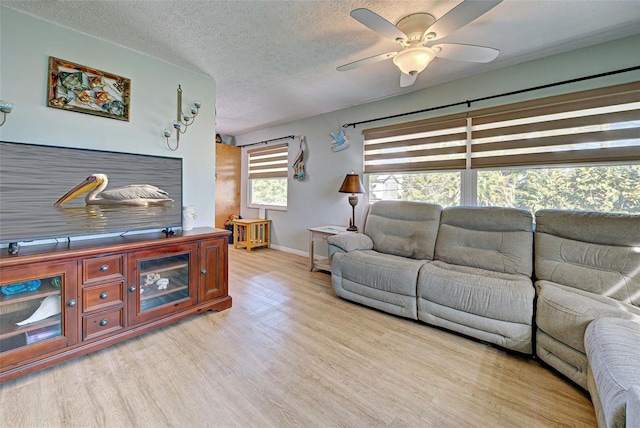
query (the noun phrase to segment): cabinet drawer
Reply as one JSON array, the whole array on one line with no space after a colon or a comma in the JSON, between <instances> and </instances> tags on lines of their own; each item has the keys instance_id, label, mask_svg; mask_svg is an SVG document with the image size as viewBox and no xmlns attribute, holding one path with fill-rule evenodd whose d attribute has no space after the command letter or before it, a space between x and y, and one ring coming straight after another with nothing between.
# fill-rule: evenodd
<instances>
[{"instance_id":1,"label":"cabinet drawer","mask_svg":"<svg viewBox=\"0 0 640 428\"><path fill-rule=\"evenodd\" d=\"M117 282L104 285L85 287L82 290L82 308L83 312L93 311L116 305L123 305L123 294L124 282Z\"/></svg>"},{"instance_id":2,"label":"cabinet drawer","mask_svg":"<svg viewBox=\"0 0 640 428\"><path fill-rule=\"evenodd\" d=\"M83 260L82 263L82 270L83 284L110 279L124 279L124 255L120 254L119 255L115 255Z\"/></svg>"},{"instance_id":3,"label":"cabinet drawer","mask_svg":"<svg viewBox=\"0 0 640 428\"><path fill-rule=\"evenodd\" d=\"M83 317L83 340L90 340L108 334L116 332L124 328L124 307L117 310L103 312Z\"/></svg>"}]
</instances>

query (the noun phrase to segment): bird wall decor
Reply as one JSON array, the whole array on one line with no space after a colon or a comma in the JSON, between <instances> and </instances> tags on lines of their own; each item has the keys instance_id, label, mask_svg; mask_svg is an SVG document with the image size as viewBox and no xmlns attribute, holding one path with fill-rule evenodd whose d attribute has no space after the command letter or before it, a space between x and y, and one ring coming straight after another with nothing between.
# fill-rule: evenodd
<instances>
[{"instance_id":1,"label":"bird wall decor","mask_svg":"<svg viewBox=\"0 0 640 428\"><path fill-rule=\"evenodd\" d=\"M349 146L350 141L349 137L345 135L344 127L341 127L338 134L334 133L330 133L333 138L331 148L332 152L338 152L347 149Z\"/></svg>"}]
</instances>

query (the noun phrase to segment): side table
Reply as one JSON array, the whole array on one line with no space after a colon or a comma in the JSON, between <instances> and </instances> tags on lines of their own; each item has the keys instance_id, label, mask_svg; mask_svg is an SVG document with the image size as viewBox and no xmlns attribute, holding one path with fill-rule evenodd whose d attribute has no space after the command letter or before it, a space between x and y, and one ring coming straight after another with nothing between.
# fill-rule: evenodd
<instances>
[{"instance_id":1,"label":"side table","mask_svg":"<svg viewBox=\"0 0 640 428\"><path fill-rule=\"evenodd\" d=\"M260 219L236 219L234 222L234 248L238 248L238 245L244 245L249 253L252 248L265 246L269 249L270 245L270 220Z\"/></svg>"},{"instance_id":2,"label":"side table","mask_svg":"<svg viewBox=\"0 0 640 428\"><path fill-rule=\"evenodd\" d=\"M331 271L331 267L329 263L326 263L315 260L314 251L314 243L317 241L326 241L329 236L346 233L354 233L346 230L346 226L325 225L327 226L321 226L308 228L309 234L309 270L313 271L314 268L320 270Z\"/></svg>"}]
</instances>

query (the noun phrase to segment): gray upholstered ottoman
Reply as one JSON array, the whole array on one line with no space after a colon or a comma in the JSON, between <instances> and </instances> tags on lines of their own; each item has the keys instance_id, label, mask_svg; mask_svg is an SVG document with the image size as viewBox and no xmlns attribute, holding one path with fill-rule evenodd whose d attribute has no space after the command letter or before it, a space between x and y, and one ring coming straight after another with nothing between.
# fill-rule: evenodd
<instances>
[{"instance_id":1,"label":"gray upholstered ottoman","mask_svg":"<svg viewBox=\"0 0 640 428\"><path fill-rule=\"evenodd\" d=\"M588 363L588 386L595 409L599 428L623 427L640 428L640 324L633 321L605 317L597 319L590 323L585 332L585 347Z\"/></svg>"}]
</instances>

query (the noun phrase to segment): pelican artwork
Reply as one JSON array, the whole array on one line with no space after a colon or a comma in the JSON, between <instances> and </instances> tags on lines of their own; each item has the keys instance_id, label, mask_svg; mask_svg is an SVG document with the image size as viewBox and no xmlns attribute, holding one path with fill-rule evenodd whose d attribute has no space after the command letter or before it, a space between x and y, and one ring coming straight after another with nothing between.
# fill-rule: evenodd
<instances>
[{"instance_id":1,"label":"pelican artwork","mask_svg":"<svg viewBox=\"0 0 640 428\"><path fill-rule=\"evenodd\" d=\"M167 192L155 186L147 184L131 185L109 190L105 190L108 184L108 179L106 174L92 174L85 180L76 186L54 203L56 207L71 200L88 191L89 191L85 198L86 205L120 205L137 206L160 205L172 202Z\"/></svg>"}]
</instances>

